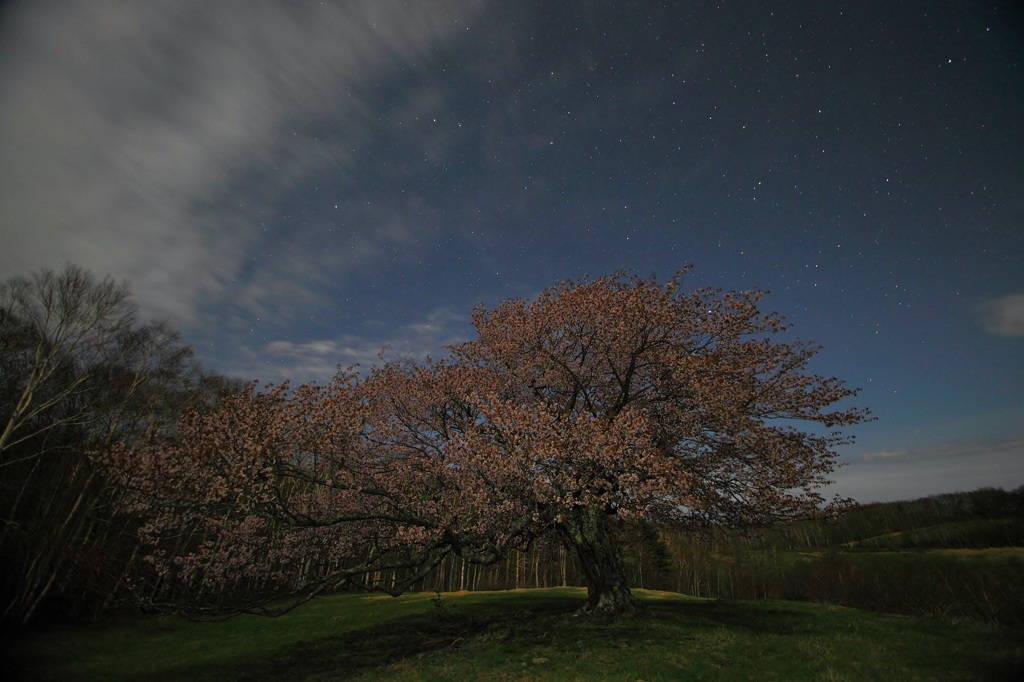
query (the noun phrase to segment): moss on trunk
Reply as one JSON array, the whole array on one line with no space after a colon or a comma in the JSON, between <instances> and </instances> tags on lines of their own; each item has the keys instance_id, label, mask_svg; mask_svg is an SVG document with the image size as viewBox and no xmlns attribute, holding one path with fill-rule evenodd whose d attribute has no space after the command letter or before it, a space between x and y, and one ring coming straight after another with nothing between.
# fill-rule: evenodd
<instances>
[{"instance_id":1,"label":"moss on trunk","mask_svg":"<svg viewBox=\"0 0 1024 682\"><path fill-rule=\"evenodd\" d=\"M560 532L577 553L588 591L588 599L582 611L590 613L609 613L614 614L633 611L639 607L639 603L630 590L621 554L613 539L608 515L603 508L590 507L580 509L559 525Z\"/></svg>"}]
</instances>

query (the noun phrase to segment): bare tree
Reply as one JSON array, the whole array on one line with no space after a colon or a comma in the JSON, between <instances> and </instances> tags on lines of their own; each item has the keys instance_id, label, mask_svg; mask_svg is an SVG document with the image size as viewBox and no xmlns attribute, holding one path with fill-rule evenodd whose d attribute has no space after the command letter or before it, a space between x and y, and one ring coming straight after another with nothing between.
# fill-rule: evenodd
<instances>
[{"instance_id":1,"label":"bare tree","mask_svg":"<svg viewBox=\"0 0 1024 682\"><path fill-rule=\"evenodd\" d=\"M124 337L135 323L135 307L129 300L128 282L117 283L109 277L97 282L90 272L69 263L59 274L45 268L30 278L15 277L0 286L0 353L5 391L0 409L3 430L0 434L0 466L10 465L9 452L18 445L61 426L85 424L91 417L93 405L99 394L94 377L108 374L122 357ZM40 455L37 451L20 457Z\"/></svg>"},{"instance_id":2,"label":"bare tree","mask_svg":"<svg viewBox=\"0 0 1024 682\"><path fill-rule=\"evenodd\" d=\"M146 433L171 433L184 406L201 406L215 403L222 394L242 389L236 383L203 372L179 334L162 322L138 326L127 283L117 283L108 277L100 281L78 266L68 265L58 274L45 269L29 278L14 278L0 286L0 480L0 620L28 621L41 605L59 595L66 607L81 611L84 604L112 604L118 579L130 571L137 544L133 531L108 511L119 490L93 468L82 452L113 441L133 442Z\"/></svg>"}]
</instances>

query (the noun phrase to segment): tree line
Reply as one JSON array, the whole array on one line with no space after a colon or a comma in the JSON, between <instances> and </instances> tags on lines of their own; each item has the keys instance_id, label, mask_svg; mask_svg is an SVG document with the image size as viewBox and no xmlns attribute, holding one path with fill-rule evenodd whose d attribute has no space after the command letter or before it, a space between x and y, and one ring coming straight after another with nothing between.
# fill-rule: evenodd
<instances>
[{"instance_id":1,"label":"tree line","mask_svg":"<svg viewBox=\"0 0 1024 682\"><path fill-rule=\"evenodd\" d=\"M185 408L212 408L224 395L242 390L242 384L203 370L177 332L160 322L140 323L127 283L97 278L81 268L70 264L58 272L45 269L29 277L16 277L0 285L0 577L0 616L7 622L28 622L42 607L80 614L108 609L124 597L125 575L138 568L139 549L132 520L113 513L117 490L84 454L113 442L136 443L146 434L172 435Z\"/></svg>"},{"instance_id":2,"label":"tree line","mask_svg":"<svg viewBox=\"0 0 1024 682\"><path fill-rule=\"evenodd\" d=\"M697 534L655 527L619 524L615 535L621 545L629 583L634 587L678 592L707 598L812 600L886 612L967 619L1018 626L1024 622L1024 573L1019 552L1002 548L1024 548L1024 489L1008 491L991 488L932 496L915 500L858 506L839 517L790 522L759 529L715 529ZM540 541L520 552L511 553L501 564L483 568L451 557L416 589L444 592L584 585L584 577L573 554L561 545Z\"/></svg>"}]
</instances>

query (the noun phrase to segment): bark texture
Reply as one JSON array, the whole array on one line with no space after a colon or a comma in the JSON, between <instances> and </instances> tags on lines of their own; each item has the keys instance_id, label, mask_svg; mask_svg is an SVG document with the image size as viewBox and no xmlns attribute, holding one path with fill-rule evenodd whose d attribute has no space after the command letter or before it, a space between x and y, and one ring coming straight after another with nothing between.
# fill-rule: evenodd
<instances>
[{"instance_id":1,"label":"bark texture","mask_svg":"<svg viewBox=\"0 0 1024 682\"><path fill-rule=\"evenodd\" d=\"M604 509L589 506L575 514L561 526L561 532L576 551L588 590L587 601L583 612L617 614L636 610L640 604L631 591L621 554L615 546L608 515Z\"/></svg>"}]
</instances>

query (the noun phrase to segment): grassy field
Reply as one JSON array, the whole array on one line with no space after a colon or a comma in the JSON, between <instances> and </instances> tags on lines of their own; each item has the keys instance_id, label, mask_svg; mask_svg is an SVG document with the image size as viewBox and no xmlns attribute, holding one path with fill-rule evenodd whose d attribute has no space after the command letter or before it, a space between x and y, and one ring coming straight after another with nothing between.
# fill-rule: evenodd
<instances>
[{"instance_id":1,"label":"grassy field","mask_svg":"<svg viewBox=\"0 0 1024 682\"><path fill-rule=\"evenodd\" d=\"M703 600L670 593L637 590L646 608L639 614L612 620L574 615L585 597L581 588L546 589L448 594L409 594L399 598L347 594L321 598L277 619L241 617L218 623L197 623L171 617L155 617L103 626L64 627L7 642L22 679L41 680L521 680L851 680L1024 680L1024 635L1019 631L973 623L880 614L829 605L778 601L733 601Z\"/></svg>"}]
</instances>

